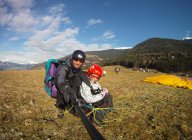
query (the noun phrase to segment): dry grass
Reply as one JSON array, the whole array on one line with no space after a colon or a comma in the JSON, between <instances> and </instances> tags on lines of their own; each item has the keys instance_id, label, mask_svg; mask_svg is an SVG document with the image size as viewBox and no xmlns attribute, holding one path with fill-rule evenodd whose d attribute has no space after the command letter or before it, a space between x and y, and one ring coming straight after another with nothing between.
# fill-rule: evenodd
<instances>
[{"instance_id":1,"label":"dry grass","mask_svg":"<svg viewBox=\"0 0 192 140\"><path fill-rule=\"evenodd\" d=\"M108 88L113 97L115 111L108 115L113 121L108 123L102 127L96 126L106 139L111 140L118 140L137 139L141 140L150 139L160 139L158 140L171 139L177 140L184 139L192 139L192 90L171 87L141 82L146 77L159 74L149 73L144 73L135 71L131 71L122 67L119 74L114 73L114 67L104 67L107 72L107 76L100 81L101 85ZM0 139L52 139L81 140L90 139L88 134L79 118L75 117L68 113L67 112L64 120L58 119L56 117L57 110L54 105L55 104L55 100L51 98L45 93L43 85L44 75L45 70L41 69L40 70L20 71L0 71L0 80L1 84L0 93Z\"/></svg>"}]
</instances>

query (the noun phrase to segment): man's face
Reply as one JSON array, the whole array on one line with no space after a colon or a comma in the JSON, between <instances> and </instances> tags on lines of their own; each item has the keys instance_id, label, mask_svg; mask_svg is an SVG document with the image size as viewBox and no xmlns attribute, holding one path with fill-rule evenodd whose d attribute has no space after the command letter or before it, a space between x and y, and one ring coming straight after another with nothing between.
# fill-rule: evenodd
<instances>
[{"instance_id":1,"label":"man's face","mask_svg":"<svg viewBox=\"0 0 192 140\"><path fill-rule=\"evenodd\" d=\"M78 59L72 59L72 65L76 68L78 69L83 65L83 61Z\"/></svg>"}]
</instances>

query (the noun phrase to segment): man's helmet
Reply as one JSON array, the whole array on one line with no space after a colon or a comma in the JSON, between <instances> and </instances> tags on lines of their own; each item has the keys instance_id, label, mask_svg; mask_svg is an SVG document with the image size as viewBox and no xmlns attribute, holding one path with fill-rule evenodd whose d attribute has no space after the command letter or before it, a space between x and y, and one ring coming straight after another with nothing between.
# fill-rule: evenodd
<instances>
[{"instance_id":1,"label":"man's helmet","mask_svg":"<svg viewBox=\"0 0 192 140\"><path fill-rule=\"evenodd\" d=\"M97 64L93 64L88 70L87 75L89 77L93 74L99 77L102 77L103 76L103 72L102 68L98 65Z\"/></svg>"},{"instance_id":2,"label":"man's helmet","mask_svg":"<svg viewBox=\"0 0 192 140\"><path fill-rule=\"evenodd\" d=\"M82 60L80 61L84 62L86 58L85 52L84 52L80 50L75 50L77 51L74 51L72 55L72 59L77 60Z\"/></svg>"}]
</instances>

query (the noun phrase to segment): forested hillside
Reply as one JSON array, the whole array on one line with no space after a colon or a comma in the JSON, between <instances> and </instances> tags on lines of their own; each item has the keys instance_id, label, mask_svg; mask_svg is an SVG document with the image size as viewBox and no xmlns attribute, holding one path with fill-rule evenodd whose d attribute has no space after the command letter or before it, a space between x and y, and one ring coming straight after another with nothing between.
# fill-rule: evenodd
<instances>
[{"instance_id":1,"label":"forested hillside","mask_svg":"<svg viewBox=\"0 0 192 140\"><path fill-rule=\"evenodd\" d=\"M163 72L188 72L192 71L192 43L183 40L163 39L157 38L154 38L147 40L137 45L132 49L125 52L124 53L124 54L119 57L112 60L105 60L104 65L109 65L120 64L120 65L132 68L145 68L156 69Z\"/></svg>"}]
</instances>

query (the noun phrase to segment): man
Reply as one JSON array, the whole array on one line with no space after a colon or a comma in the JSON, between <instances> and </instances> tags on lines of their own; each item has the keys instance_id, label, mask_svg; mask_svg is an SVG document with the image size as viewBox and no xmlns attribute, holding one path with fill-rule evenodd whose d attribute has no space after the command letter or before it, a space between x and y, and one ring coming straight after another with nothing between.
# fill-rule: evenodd
<instances>
[{"instance_id":1,"label":"man","mask_svg":"<svg viewBox=\"0 0 192 140\"><path fill-rule=\"evenodd\" d=\"M73 52L72 56L63 63L61 63L58 67L56 76L55 81L56 88L58 89L58 94L56 104L56 106L59 110L59 112L57 116L60 118L62 118L64 117L64 113L63 111L65 110L66 106L72 103L72 100L71 91L76 92L74 93L78 92L78 90L74 85L78 87L79 86L80 88L80 85L75 85L75 78L77 74L81 73L81 68L86 59L86 56L84 52L80 50L77 50Z\"/></svg>"}]
</instances>

